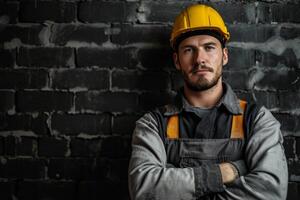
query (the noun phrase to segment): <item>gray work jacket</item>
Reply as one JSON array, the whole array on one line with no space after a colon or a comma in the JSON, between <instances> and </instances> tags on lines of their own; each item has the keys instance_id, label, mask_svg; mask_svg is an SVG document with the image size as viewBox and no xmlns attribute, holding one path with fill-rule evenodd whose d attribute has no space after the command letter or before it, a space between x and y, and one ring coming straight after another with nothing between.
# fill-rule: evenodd
<instances>
[{"instance_id":1,"label":"gray work jacket","mask_svg":"<svg viewBox=\"0 0 300 200\"><path fill-rule=\"evenodd\" d=\"M222 184L219 168L217 164L194 167L175 167L168 162L168 157L164 142L160 136L159 129L159 122L149 113L146 114L136 122L136 127L134 131L132 142L132 153L129 166L129 187L130 195L132 200L179 200L200 199L206 195L212 195L212 199L243 199L282 200L286 198L288 178L287 166L283 146L283 138L280 131L280 124L265 107L261 107L254 118L251 137L246 140L243 154L243 161L247 167L247 170L241 168L240 164L237 165L239 172L244 171L232 184L226 186ZM237 113L241 112L237 98L229 86L225 84L226 91L219 105L223 104L230 110ZM166 113L178 113L182 109L172 105L168 105ZM207 186L210 182L219 186ZM202 141L203 146L209 146ZM207 182L203 180L212 180Z\"/></svg>"}]
</instances>

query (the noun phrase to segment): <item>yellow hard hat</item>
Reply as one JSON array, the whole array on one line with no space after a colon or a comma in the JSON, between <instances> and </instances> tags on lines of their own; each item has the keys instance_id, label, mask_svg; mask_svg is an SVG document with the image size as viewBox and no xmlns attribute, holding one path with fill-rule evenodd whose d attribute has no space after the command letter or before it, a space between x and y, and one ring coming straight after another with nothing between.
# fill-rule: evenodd
<instances>
[{"instance_id":1,"label":"yellow hard hat","mask_svg":"<svg viewBox=\"0 0 300 200\"><path fill-rule=\"evenodd\" d=\"M222 36L224 44L229 40L230 35L221 16L216 10L209 6L201 4L196 4L188 7L179 14L176 18L174 23L170 41L172 48L176 49L175 48L178 37L186 33L199 30L209 30L214 31L218 33Z\"/></svg>"}]
</instances>

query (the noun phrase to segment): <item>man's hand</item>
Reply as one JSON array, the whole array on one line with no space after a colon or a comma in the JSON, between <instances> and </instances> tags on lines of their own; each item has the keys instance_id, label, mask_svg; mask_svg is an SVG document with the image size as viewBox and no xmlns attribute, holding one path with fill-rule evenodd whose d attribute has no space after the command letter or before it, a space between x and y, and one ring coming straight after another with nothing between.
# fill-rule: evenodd
<instances>
[{"instance_id":1,"label":"man's hand","mask_svg":"<svg viewBox=\"0 0 300 200\"><path fill-rule=\"evenodd\" d=\"M219 166L221 171L223 183L226 184L233 182L235 179L239 177L239 175L237 169L230 163L221 163Z\"/></svg>"}]
</instances>

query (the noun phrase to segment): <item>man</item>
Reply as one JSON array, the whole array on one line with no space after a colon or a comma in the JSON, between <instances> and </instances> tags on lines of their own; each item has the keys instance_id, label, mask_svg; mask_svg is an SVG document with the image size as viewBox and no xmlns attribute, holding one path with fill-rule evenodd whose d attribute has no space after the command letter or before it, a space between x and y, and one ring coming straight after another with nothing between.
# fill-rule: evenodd
<instances>
[{"instance_id":1,"label":"man","mask_svg":"<svg viewBox=\"0 0 300 200\"><path fill-rule=\"evenodd\" d=\"M171 37L171 44L174 51L173 59L177 70L182 73L184 80L184 86L175 99L174 103L155 110L146 114L137 122L132 141L132 154L129 167L129 189L132 200L148 200L157 199L161 200L218 199L253 199L274 200L286 198L288 177L286 161L282 144L283 140L280 130L280 124L265 107L243 101L238 99L228 84L222 82L222 67L228 63L228 51L225 45L229 38L229 33L220 15L211 7L199 4L188 7L176 18Z\"/></svg>"}]
</instances>

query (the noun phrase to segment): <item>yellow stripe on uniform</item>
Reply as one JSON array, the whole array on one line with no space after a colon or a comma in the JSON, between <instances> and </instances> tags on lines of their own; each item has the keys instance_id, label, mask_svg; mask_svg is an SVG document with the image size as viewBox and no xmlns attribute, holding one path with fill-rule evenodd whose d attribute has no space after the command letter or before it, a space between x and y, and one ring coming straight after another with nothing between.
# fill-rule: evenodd
<instances>
[{"instance_id":1,"label":"yellow stripe on uniform","mask_svg":"<svg viewBox=\"0 0 300 200\"><path fill-rule=\"evenodd\" d=\"M230 138L238 138L243 139L244 137L244 113L246 106L247 102L242 100L239 100L240 108L242 109L243 113L240 115L234 115L232 118L231 134ZM167 126L167 138L172 139L178 139L179 137L179 119L178 115L173 115L168 119Z\"/></svg>"},{"instance_id":2,"label":"yellow stripe on uniform","mask_svg":"<svg viewBox=\"0 0 300 200\"><path fill-rule=\"evenodd\" d=\"M231 138L238 138L243 139L244 137L244 113L246 106L247 102L242 100L239 100L240 108L242 109L243 113L240 115L234 115L232 118L231 134Z\"/></svg>"},{"instance_id":3,"label":"yellow stripe on uniform","mask_svg":"<svg viewBox=\"0 0 300 200\"><path fill-rule=\"evenodd\" d=\"M179 119L178 115L174 115L172 116L168 119L167 126L167 137L170 139L178 139L179 137Z\"/></svg>"}]
</instances>

